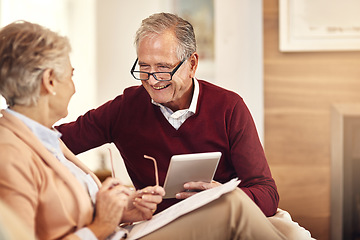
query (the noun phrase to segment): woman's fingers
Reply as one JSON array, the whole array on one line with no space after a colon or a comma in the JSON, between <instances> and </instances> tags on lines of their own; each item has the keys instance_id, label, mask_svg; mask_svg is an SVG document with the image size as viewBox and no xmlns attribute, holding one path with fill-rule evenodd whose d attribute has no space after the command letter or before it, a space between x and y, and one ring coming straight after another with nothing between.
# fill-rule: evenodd
<instances>
[{"instance_id":1,"label":"woman's fingers","mask_svg":"<svg viewBox=\"0 0 360 240\"><path fill-rule=\"evenodd\" d=\"M96 199L96 216L100 221L111 222L117 225L120 221L122 217L123 211L128 207L128 203L131 195L134 194L132 190L125 186L121 185L119 180L114 178L109 178L104 181L97 194Z\"/></svg>"}]
</instances>

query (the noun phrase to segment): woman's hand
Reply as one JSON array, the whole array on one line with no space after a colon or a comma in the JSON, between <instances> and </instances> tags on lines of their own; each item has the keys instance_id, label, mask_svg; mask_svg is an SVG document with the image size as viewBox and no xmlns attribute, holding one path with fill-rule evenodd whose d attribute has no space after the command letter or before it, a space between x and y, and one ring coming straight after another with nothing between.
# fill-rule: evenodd
<instances>
[{"instance_id":1,"label":"woman's hand","mask_svg":"<svg viewBox=\"0 0 360 240\"><path fill-rule=\"evenodd\" d=\"M184 199L189 197L197 193L198 192L216 187L221 185L221 183L214 181L213 181L209 183L205 182L189 182L184 184L185 191L176 194L176 199Z\"/></svg>"},{"instance_id":2,"label":"woman's hand","mask_svg":"<svg viewBox=\"0 0 360 240\"><path fill-rule=\"evenodd\" d=\"M163 188L159 186L155 186L153 187L147 187L141 190L136 191L131 197L131 201L129 201L129 205L123 215L122 222L133 222L151 219L153 215L157 208L157 205L162 202L162 197L166 194Z\"/></svg>"},{"instance_id":3,"label":"woman's hand","mask_svg":"<svg viewBox=\"0 0 360 240\"><path fill-rule=\"evenodd\" d=\"M107 178L103 183L96 196L95 216L94 221L87 227L96 235L98 239L104 239L112 233L116 228L119 224L122 218L124 210L128 207L129 197L134 193L127 187L121 185L119 179L111 178Z\"/></svg>"}]
</instances>

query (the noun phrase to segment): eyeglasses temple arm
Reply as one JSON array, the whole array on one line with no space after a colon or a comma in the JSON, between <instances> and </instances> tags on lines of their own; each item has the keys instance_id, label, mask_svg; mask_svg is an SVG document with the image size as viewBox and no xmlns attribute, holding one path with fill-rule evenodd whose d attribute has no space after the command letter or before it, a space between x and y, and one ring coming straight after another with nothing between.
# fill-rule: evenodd
<instances>
[{"instance_id":1,"label":"eyeglasses temple arm","mask_svg":"<svg viewBox=\"0 0 360 240\"><path fill-rule=\"evenodd\" d=\"M158 173L157 163L155 159L155 158L145 155L144 154L144 158L152 160L154 164L155 174L156 186L159 186L159 182Z\"/></svg>"},{"instance_id":2,"label":"eyeglasses temple arm","mask_svg":"<svg viewBox=\"0 0 360 240\"><path fill-rule=\"evenodd\" d=\"M112 153L110 148L108 148L110 155L111 167L112 177L115 178L114 163L113 162Z\"/></svg>"}]
</instances>

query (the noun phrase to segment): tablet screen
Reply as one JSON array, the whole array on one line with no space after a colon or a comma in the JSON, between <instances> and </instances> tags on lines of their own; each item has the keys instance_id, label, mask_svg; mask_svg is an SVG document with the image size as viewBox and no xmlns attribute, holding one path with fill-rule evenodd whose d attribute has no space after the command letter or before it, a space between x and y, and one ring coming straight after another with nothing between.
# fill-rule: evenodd
<instances>
[{"instance_id":1,"label":"tablet screen","mask_svg":"<svg viewBox=\"0 0 360 240\"><path fill-rule=\"evenodd\" d=\"M221 152L209 152L207 153L199 153L189 154L175 155L171 158L169 166L164 184L164 187L166 194L163 198L175 198L175 196L178 192L182 192L184 190L183 185L187 182L196 181L211 182L213 178L219 161L221 156Z\"/></svg>"}]
</instances>

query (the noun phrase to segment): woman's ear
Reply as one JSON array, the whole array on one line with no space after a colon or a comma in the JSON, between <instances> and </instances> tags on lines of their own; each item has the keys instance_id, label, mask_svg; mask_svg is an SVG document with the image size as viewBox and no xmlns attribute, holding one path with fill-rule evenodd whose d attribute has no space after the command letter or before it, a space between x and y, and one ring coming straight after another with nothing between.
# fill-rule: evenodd
<instances>
[{"instance_id":1,"label":"woman's ear","mask_svg":"<svg viewBox=\"0 0 360 240\"><path fill-rule=\"evenodd\" d=\"M42 85L44 90L47 94L49 93L53 95L56 95L55 86L54 86L55 84L53 70L51 69L47 69L43 72L42 77Z\"/></svg>"}]
</instances>

